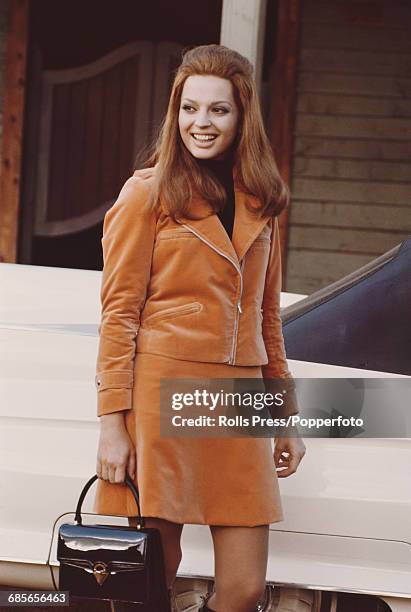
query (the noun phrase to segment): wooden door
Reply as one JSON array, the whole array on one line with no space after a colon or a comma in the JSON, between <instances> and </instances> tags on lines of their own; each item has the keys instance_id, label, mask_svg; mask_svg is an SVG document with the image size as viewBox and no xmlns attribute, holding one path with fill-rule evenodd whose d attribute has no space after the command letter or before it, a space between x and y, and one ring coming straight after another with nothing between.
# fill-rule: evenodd
<instances>
[{"instance_id":1,"label":"wooden door","mask_svg":"<svg viewBox=\"0 0 411 612\"><path fill-rule=\"evenodd\" d=\"M133 173L136 157L148 148L165 113L174 70L180 59L182 46L176 43L139 41L127 44L89 64L72 69L38 71L39 86L34 106L38 110L30 115L29 122L38 122L38 130L28 128L32 138L27 147L27 188L23 197L23 225L20 261L31 264L98 269L102 265L100 242L103 218L106 211L114 202L124 182Z\"/></svg>"}]
</instances>

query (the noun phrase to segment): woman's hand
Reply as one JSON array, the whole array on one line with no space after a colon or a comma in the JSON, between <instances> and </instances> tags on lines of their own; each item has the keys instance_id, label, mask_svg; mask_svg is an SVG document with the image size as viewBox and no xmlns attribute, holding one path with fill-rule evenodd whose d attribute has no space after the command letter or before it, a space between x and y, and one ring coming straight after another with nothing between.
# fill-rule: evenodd
<instances>
[{"instance_id":1,"label":"woman's hand","mask_svg":"<svg viewBox=\"0 0 411 612\"><path fill-rule=\"evenodd\" d=\"M126 474L126 470L133 480L136 474L136 450L127 431L123 411L100 416L100 436L97 457L97 461L96 472L98 477L113 483L119 483L124 482Z\"/></svg>"},{"instance_id":2,"label":"woman's hand","mask_svg":"<svg viewBox=\"0 0 411 612\"><path fill-rule=\"evenodd\" d=\"M287 435L283 435L276 438L275 439L274 462L277 468L286 468L281 470L276 469L278 477L287 477L292 474L295 473L301 460L305 454L306 450L305 444L299 436L289 437ZM287 456L284 455L285 452Z\"/></svg>"}]
</instances>

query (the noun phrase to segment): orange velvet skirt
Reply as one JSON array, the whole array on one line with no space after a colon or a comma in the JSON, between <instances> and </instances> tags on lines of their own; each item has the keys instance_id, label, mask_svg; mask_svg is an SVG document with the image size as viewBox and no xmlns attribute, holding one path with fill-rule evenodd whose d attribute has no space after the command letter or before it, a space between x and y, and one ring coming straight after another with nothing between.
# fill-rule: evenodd
<instances>
[{"instance_id":1,"label":"orange velvet skirt","mask_svg":"<svg viewBox=\"0 0 411 612\"><path fill-rule=\"evenodd\" d=\"M236 526L253 526L283 521L283 515L278 481L270 438L242 437L166 437L160 435L160 378L261 378L261 366L240 366L178 360L163 356L137 352L134 368L133 408L126 412L126 426L137 452L137 472L135 482L139 492L141 512L144 517L158 517L177 523ZM133 495L125 483L115 484L99 479L96 484L93 511L100 514L127 516L135 516L137 512Z\"/></svg>"}]
</instances>

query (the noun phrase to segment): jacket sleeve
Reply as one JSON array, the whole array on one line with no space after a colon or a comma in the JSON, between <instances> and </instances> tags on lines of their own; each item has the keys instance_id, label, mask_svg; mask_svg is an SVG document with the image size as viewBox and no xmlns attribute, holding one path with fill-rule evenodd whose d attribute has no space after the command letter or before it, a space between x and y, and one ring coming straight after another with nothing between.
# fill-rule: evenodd
<instances>
[{"instance_id":1,"label":"jacket sleeve","mask_svg":"<svg viewBox=\"0 0 411 612\"><path fill-rule=\"evenodd\" d=\"M130 409L132 405L132 396L135 350L140 321L140 312L144 305L150 274L153 248L156 229L156 217L154 212L149 211L145 205L147 189L142 180L132 176L124 185L115 203L106 213L104 218L102 243L103 257L103 268L100 294L101 306L101 321L99 327L99 341L95 381L97 392L97 416Z\"/></svg>"},{"instance_id":2,"label":"jacket sleeve","mask_svg":"<svg viewBox=\"0 0 411 612\"><path fill-rule=\"evenodd\" d=\"M275 417L285 417L299 412L295 390L295 383L291 373L288 368L282 331L282 323L280 315L280 299L282 278L281 269L281 255L279 229L277 217L273 217L272 222L272 230L270 252L265 283L263 301L263 319L262 330L264 342L268 357L268 364L262 366L262 370L266 391L275 393L285 389L283 407L273 406L271 411ZM280 378L285 380L278 381Z\"/></svg>"}]
</instances>

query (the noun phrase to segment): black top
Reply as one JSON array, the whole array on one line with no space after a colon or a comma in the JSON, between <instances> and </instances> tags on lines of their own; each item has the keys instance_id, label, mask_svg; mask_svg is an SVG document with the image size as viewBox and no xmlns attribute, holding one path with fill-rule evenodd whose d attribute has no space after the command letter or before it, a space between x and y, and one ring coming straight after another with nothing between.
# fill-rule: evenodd
<instances>
[{"instance_id":1,"label":"black top","mask_svg":"<svg viewBox=\"0 0 411 612\"><path fill-rule=\"evenodd\" d=\"M219 218L226 230L231 240L233 231L235 208L235 198L233 178L232 174L234 161L232 155L228 155L225 159L220 160L212 159L197 159L197 161L201 167L207 168L221 184L225 190L227 195L227 200L225 206L217 213Z\"/></svg>"}]
</instances>

